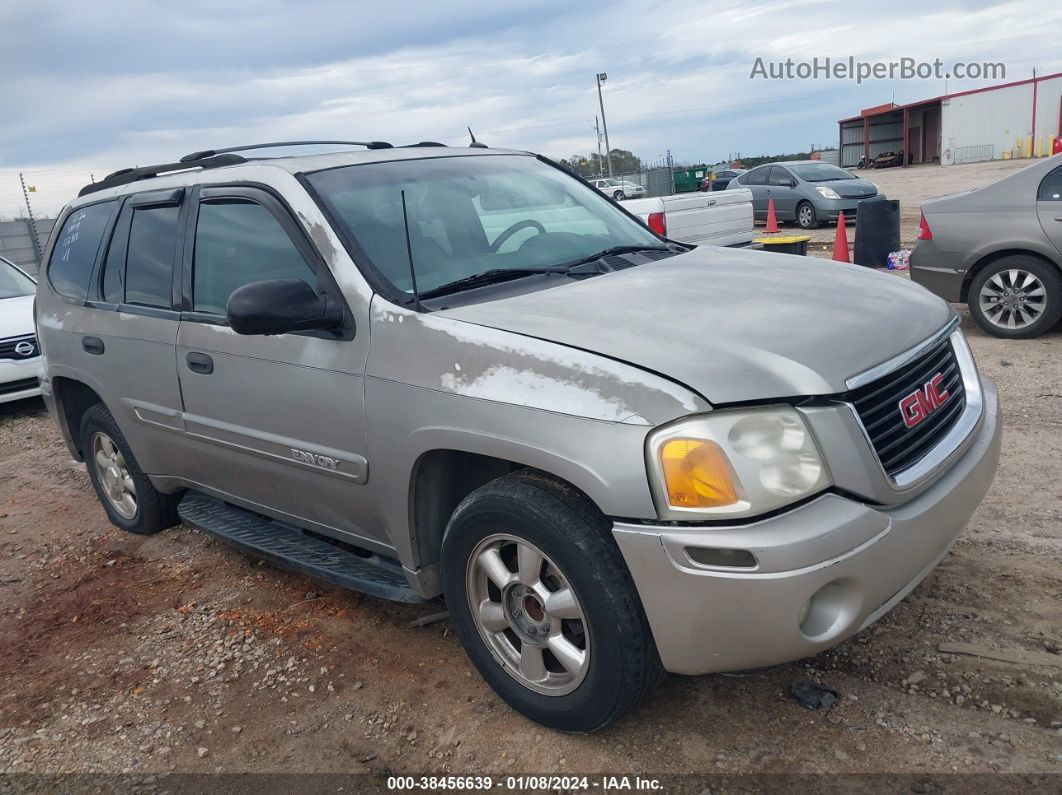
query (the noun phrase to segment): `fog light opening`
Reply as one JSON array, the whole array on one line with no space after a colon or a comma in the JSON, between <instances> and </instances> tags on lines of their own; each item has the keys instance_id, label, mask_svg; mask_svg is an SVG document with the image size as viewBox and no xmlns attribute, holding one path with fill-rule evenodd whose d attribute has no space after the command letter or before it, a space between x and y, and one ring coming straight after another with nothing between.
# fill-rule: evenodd
<instances>
[{"instance_id":1,"label":"fog light opening","mask_svg":"<svg viewBox=\"0 0 1062 795\"><path fill-rule=\"evenodd\" d=\"M833 581L823 586L804 604L799 617L799 626L802 633L809 638L815 639L829 635L838 624L845 612L845 589L841 581Z\"/></svg>"},{"instance_id":2,"label":"fog light opening","mask_svg":"<svg viewBox=\"0 0 1062 795\"><path fill-rule=\"evenodd\" d=\"M737 568L754 568L758 565L755 557L749 550L718 548L694 547L687 547L686 552L690 559L697 564L716 567Z\"/></svg>"}]
</instances>

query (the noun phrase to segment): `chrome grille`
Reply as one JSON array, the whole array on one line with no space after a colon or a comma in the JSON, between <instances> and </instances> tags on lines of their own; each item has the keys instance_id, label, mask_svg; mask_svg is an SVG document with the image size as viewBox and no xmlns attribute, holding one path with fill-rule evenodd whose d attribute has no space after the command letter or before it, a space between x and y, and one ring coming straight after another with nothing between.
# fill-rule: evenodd
<instances>
[{"instance_id":1,"label":"chrome grille","mask_svg":"<svg viewBox=\"0 0 1062 795\"><path fill-rule=\"evenodd\" d=\"M40 349L36 336L32 334L0 339L0 359L24 360L40 355ZM31 352L21 353L15 349L20 347L22 343L27 343L33 347Z\"/></svg>"},{"instance_id":2,"label":"chrome grille","mask_svg":"<svg viewBox=\"0 0 1062 795\"><path fill-rule=\"evenodd\" d=\"M915 360L865 385L846 393L842 398L853 405L887 476L893 477L921 461L944 437L962 415L966 402L965 390L962 375L950 338L945 338ZM949 396L940 406L911 428L906 427L900 408L900 401L926 385L938 372L942 377L941 390L946 390Z\"/></svg>"}]
</instances>

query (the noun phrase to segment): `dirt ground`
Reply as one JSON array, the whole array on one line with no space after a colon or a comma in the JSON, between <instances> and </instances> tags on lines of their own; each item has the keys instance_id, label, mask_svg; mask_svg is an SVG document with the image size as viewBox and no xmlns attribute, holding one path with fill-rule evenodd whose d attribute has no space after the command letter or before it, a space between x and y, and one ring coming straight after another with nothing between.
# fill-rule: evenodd
<instances>
[{"instance_id":1,"label":"dirt ground","mask_svg":"<svg viewBox=\"0 0 1062 795\"><path fill-rule=\"evenodd\" d=\"M149 538L124 534L106 522L82 466L71 462L57 431L37 400L0 407L0 772L84 771L157 773L199 771L541 773L671 773L1062 772L1062 329L1035 341L1011 342L987 337L964 320L982 370L999 384L1006 421L1003 457L996 483L952 553L922 585L879 624L827 654L752 676L669 677L644 707L614 727L591 737L546 731L512 712L480 681L445 621L415 628L409 622L442 609L440 605L402 606L344 592L271 568L184 526ZM794 678L807 673L841 693L833 708L809 712L787 695ZM1036 654L1037 665L939 653L938 643L961 641Z\"/></svg>"},{"instance_id":2,"label":"dirt ground","mask_svg":"<svg viewBox=\"0 0 1062 795\"><path fill-rule=\"evenodd\" d=\"M852 174L877 184L886 197L900 201L900 238L902 246L912 248L918 233L921 203L930 198L963 191L989 184L1032 163L1032 159L1000 161L943 166L929 164L900 168L853 170ZM786 223L781 228L812 236L809 246L819 248L819 244L832 248L836 232L836 226L825 225L809 232L800 230L794 223ZM854 243L855 226L849 222L847 231L849 243Z\"/></svg>"}]
</instances>

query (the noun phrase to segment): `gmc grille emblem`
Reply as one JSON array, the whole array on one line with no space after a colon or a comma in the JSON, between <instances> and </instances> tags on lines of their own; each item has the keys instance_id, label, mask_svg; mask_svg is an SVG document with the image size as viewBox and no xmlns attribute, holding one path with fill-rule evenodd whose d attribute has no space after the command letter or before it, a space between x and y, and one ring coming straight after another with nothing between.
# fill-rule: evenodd
<instances>
[{"instance_id":1,"label":"gmc grille emblem","mask_svg":"<svg viewBox=\"0 0 1062 795\"><path fill-rule=\"evenodd\" d=\"M916 390L903 398L899 402L899 409L905 425L908 429L913 428L919 424L948 400L950 396L949 390L940 388L944 378L941 373L937 373L931 380L924 384L923 388Z\"/></svg>"}]
</instances>

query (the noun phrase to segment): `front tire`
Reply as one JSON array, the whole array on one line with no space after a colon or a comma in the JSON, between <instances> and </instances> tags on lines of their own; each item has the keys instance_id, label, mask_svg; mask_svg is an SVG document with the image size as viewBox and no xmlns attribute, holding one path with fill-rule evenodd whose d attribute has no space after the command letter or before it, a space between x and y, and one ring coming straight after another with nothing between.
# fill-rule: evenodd
<instances>
[{"instance_id":1,"label":"front tire","mask_svg":"<svg viewBox=\"0 0 1062 795\"><path fill-rule=\"evenodd\" d=\"M521 714L550 728L573 732L590 732L605 727L636 707L662 679L662 668L641 603L625 563L610 533L610 523L574 489L533 470L522 470L490 482L466 497L451 517L442 544L442 579L451 621L473 664L498 695Z\"/></svg>"},{"instance_id":2,"label":"front tire","mask_svg":"<svg viewBox=\"0 0 1062 795\"><path fill-rule=\"evenodd\" d=\"M986 332L998 338L1025 339L1038 336L1054 327L1062 314L1062 278L1056 268L1034 257L1026 255L1011 255L1000 259L979 271L971 283L968 296L968 304L972 318Z\"/></svg>"},{"instance_id":3,"label":"front tire","mask_svg":"<svg viewBox=\"0 0 1062 795\"><path fill-rule=\"evenodd\" d=\"M817 228L818 224L817 214L813 205L809 202L804 201L799 204L796 211L796 219L799 226L803 229L810 229Z\"/></svg>"},{"instance_id":4,"label":"front tire","mask_svg":"<svg viewBox=\"0 0 1062 795\"><path fill-rule=\"evenodd\" d=\"M90 479L99 499L112 523L127 532L144 535L156 533L179 522L175 511L179 497L158 492L141 469L115 420L103 404L97 403L86 410L82 418L80 430L80 444Z\"/></svg>"},{"instance_id":5,"label":"front tire","mask_svg":"<svg viewBox=\"0 0 1062 795\"><path fill-rule=\"evenodd\" d=\"M626 194L622 191L615 192L613 197L615 201L621 201L626 199Z\"/></svg>"}]
</instances>

